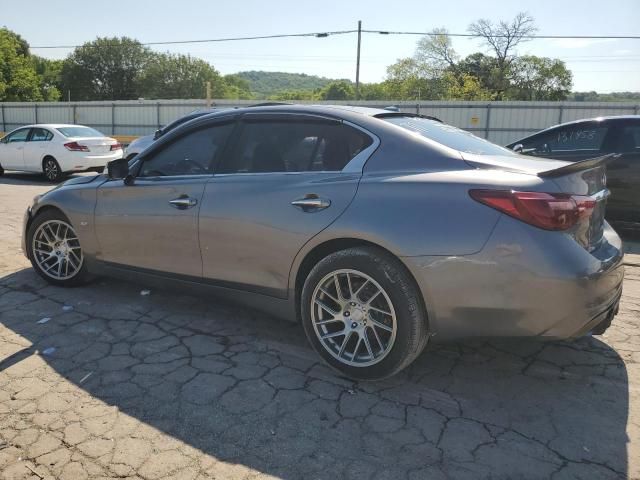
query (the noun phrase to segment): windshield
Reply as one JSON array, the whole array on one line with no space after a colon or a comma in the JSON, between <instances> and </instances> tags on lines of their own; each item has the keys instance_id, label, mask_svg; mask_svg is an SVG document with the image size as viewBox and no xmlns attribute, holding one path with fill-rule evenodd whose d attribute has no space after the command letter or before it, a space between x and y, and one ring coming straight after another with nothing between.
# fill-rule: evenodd
<instances>
[{"instance_id":1,"label":"windshield","mask_svg":"<svg viewBox=\"0 0 640 480\"><path fill-rule=\"evenodd\" d=\"M104 134L94 129L89 127L79 126L73 126L71 127L60 127L56 129L59 132L66 137L82 137L86 138L91 137L104 137Z\"/></svg>"},{"instance_id":2,"label":"windshield","mask_svg":"<svg viewBox=\"0 0 640 480\"><path fill-rule=\"evenodd\" d=\"M483 139L476 136L471 133L443 123L424 118L414 117L390 117L382 119L437 142L443 145L462 152L483 155L516 155L512 151Z\"/></svg>"}]
</instances>

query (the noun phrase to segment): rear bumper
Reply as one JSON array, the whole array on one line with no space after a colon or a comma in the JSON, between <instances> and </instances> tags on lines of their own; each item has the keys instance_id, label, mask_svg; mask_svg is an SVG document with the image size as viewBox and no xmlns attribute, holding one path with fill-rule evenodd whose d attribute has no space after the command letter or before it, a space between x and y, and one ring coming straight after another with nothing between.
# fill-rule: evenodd
<instances>
[{"instance_id":1,"label":"rear bumper","mask_svg":"<svg viewBox=\"0 0 640 480\"><path fill-rule=\"evenodd\" d=\"M621 241L613 229L606 224L603 243L595 250L589 253L566 234L536 229L503 215L482 251L474 255L443 257L404 257L403 260L415 277L425 298L431 331L439 339L453 339L471 337L538 337L550 339L572 338L584 335L611 318L619 302L624 274Z\"/></svg>"},{"instance_id":2,"label":"rear bumper","mask_svg":"<svg viewBox=\"0 0 640 480\"><path fill-rule=\"evenodd\" d=\"M75 155L67 158L62 161L60 166L64 172L80 172L105 167L107 163L113 160L119 159L123 157L123 150L117 150L106 155Z\"/></svg>"}]
</instances>

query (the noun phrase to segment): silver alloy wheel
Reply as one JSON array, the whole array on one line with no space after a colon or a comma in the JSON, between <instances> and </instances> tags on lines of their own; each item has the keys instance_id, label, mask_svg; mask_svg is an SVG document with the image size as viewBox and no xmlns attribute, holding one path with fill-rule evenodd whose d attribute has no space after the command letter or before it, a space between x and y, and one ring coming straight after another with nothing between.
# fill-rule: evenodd
<instances>
[{"instance_id":1,"label":"silver alloy wheel","mask_svg":"<svg viewBox=\"0 0 640 480\"><path fill-rule=\"evenodd\" d=\"M350 366L365 367L378 363L387 355L393 346L397 331L396 314L388 294L373 278L359 271L350 269L340 269L332 272L323 277L314 290L311 301L311 318L315 333L321 344L332 356L342 363Z\"/></svg>"},{"instance_id":2,"label":"silver alloy wheel","mask_svg":"<svg viewBox=\"0 0 640 480\"><path fill-rule=\"evenodd\" d=\"M33 236L32 243L32 255L39 268L48 276L56 280L66 280L75 276L83 266L83 254L76 233L69 224L61 220L50 220L40 225Z\"/></svg>"},{"instance_id":3,"label":"silver alloy wheel","mask_svg":"<svg viewBox=\"0 0 640 480\"><path fill-rule=\"evenodd\" d=\"M53 181L57 178L59 173L57 164L55 160L49 158L49 159L45 160L44 167L44 171L45 175L48 180Z\"/></svg>"}]
</instances>

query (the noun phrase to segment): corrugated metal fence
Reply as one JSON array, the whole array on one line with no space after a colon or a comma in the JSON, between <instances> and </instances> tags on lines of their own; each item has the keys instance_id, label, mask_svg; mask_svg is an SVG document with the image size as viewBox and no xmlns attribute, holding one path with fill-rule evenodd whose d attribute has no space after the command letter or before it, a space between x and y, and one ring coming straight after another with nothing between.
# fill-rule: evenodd
<instances>
[{"instance_id":1,"label":"corrugated metal fence","mask_svg":"<svg viewBox=\"0 0 640 480\"><path fill-rule=\"evenodd\" d=\"M499 144L505 144L539 130L563 122L584 118L611 115L640 114L640 105L631 103L595 102L487 102L453 101L394 102L376 101L342 102L332 101L311 103L345 104L375 107L396 106L402 111L435 116L448 123L470 131ZM111 135L145 135L183 115L206 106L205 100L142 100L136 101L48 103L0 103L0 130L6 132L25 124L40 123L75 123L91 126ZM215 107L234 107L255 104L257 101L227 100L214 100Z\"/></svg>"}]
</instances>

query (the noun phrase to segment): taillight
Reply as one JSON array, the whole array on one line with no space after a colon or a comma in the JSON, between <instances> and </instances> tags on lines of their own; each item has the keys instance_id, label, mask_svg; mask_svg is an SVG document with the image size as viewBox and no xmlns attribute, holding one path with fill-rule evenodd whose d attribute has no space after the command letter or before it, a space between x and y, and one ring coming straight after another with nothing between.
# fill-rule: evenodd
<instances>
[{"instance_id":1,"label":"taillight","mask_svg":"<svg viewBox=\"0 0 640 480\"><path fill-rule=\"evenodd\" d=\"M510 216L540 228L548 230L567 230L573 226L582 219L590 217L596 205L596 201L592 197L566 194L534 192L525 192L506 190L469 190L470 196L477 201L489 206Z\"/></svg>"},{"instance_id":2,"label":"taillight","mask_svg":"<svg viewBox=\"0 0 640 480\"><path fill-rule=\"evenodd\" d=\"M117 143L111 145L110 150L113 151L122 149L122 145L123 144Z\"/></svg>"},{"instance_id":3,"label":"taillight","mask_svg":"<svg viewBox=\"0 0 640 480\"><path fill-rule=\"evenodd\" d=\"M87 152L90 150L87 146L79 144L78 142L71 142L64 144L64 147L71 151L80 151Z\"/></svg>"}]
</instances>

